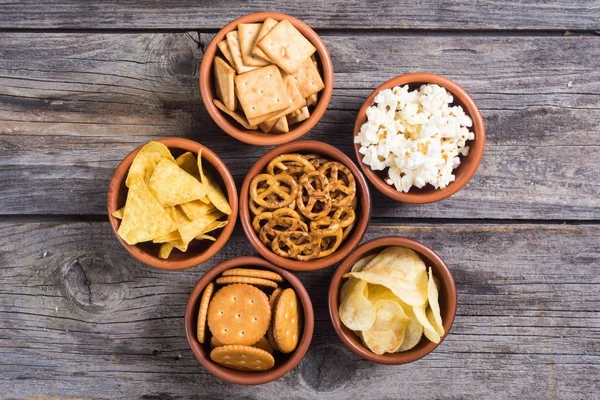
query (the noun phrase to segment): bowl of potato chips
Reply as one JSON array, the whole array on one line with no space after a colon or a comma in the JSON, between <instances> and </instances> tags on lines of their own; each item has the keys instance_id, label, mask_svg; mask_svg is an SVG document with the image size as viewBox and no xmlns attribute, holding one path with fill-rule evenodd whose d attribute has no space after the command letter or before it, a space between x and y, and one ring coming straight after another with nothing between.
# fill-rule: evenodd
<instances>
[{"instance_id":1,"label":"bowl of potato chips","mask_svg":"<svg viewBox=\"0 0 600 400\"><path fill-rule=\"evenodd\" d=\"M220 158L208 148L191 140L176 138L166 138L150 142L135 149L118 166L110 183L107 202L109 221L118 239L125 249L137 259L150 266L162 269L173 270L185 269L200 264L213 256L223 247L230 237L235 225L238 209L238 199L236 186L230 172Z\"/></svg>"},{"instance_id":2,"label":"bowl of potato chips","mask_svg":"<svg viewBox=\"0 0 600 400\"><path fill-rule=\"evenodd\" d=\"M451 328L456 313L457 297L454 280L444 261L430 248L413 240L400 237L382 237L362 244L340 264L332 279L329 290L329 307L331 320L338 335L352 351L368 360L383 364L402 364L418 360L431 352L444 340Z\"/></svg>"},{"instance_id":3,"label":"bowl of potato chips","mask_svg":"<svg viewBox=\"0 0 600 400\"><path fill-rule=\"evenodd\" d=\"M230 23L218 32L204 52L200 68L199 81L201 95L208 113L221 129L238 140L254 145L271 146L290 142L302 136L315 126L323 115L330 101L333 89L333 70L330 56L323 41L308 25L289 15L272 12L262 12L244 16Z\"/></svg>"}]
</instances>

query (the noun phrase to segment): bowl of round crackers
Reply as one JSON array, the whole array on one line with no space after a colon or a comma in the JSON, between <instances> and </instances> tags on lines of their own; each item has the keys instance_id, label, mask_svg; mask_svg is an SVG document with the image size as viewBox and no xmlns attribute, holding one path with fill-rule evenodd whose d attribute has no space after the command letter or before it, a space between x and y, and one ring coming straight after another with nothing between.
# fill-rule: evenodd
<instances>
[{"instance_id":1,"label":"bowl of round crackers","mask_svg":"<svg viewBox=\"0 0 600 400\"><path fill-rule=\"evenodd\" d=\"M342 260L358 245L368 226L371 210L370 195L366 181L354 163L340 150L326 143L315 141L299 141L278 146L261 157L248 172L240 192L240 221L248 239L261 256L273 263L287 269L299 271L309 271L325 268Z\"/></svg>"},{"instance_id":2,"label":"bowl of round crackers","mask_svg":"<svg viewBox=\"0 0 600 400\"><path fill-rule=\"evenodd\" d=\"M200 67L199 84L202 98L209 115L222 130L233 137L248 144L270 146L286 143L299 138L313 128L323 115L330 101L333 89L333 69L331 59L324 42L308 25L289 15L273 12L261 12L244 16L231 22L218 32L204 52Z\"/></svg>"},{"instance_id":3,"label":"bowl of round crackers","mask_svg":"<svg viewBox=\"0 0 600 400\"><path fill-rule=\"evenodd\" d=\"M339 337L351 351L372 362L391 365L408 363L419 359L430 353L446 338L453 324L457 305L456 287L450 270L438 254L425 245L410 239L401 237L382 237L364 243L340 264L333 276L329 290L329 311L334 328Z\"/></svg>"},{"instance_id":4,"label":"bowl of round crackers","mask_svg":"<svg viewBox=\"0 0 600 400\"><path fill-rule=\"evenodd\" d=\"M245 256L224 261L211 269L199 280L190 294L185 313L185 326L188 343L200 364L214 376L232 383L250 385L267 383L281 377L298 365L306 353L312 339L314 327L314 314L310 297L299 279L291 273L270 263L262 258Z\"/></svg>"},{"instance_id":5,"label":"bowl of round crackers","mask_svg":"<svg viewBox=\"0 0 600 400\"><path fill-rule=\"evenodd\" d=\"M233 233L238 211L238 194L232 175L222 160L208 148L191 140L179 138L164 138L141 145L126 156L114 172L108 191L107 204L109 221L118 240L129 253L145 264L159 269L176 270L188 268L199 264L213 257L225 244Z\"/></svg>"}]
</instances>

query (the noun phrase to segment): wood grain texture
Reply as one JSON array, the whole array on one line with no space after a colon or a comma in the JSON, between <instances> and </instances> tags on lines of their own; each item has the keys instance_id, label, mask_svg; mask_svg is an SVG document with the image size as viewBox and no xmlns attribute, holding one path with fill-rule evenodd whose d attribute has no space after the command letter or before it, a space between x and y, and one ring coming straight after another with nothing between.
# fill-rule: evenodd
<instances>
[{"instance_id":1,"label":"wood grain texture","mask_svg":"<svg viewBox=\"0 0 600 400\"><path fill-rule=\"evenodd\" d=\"M218 29L234 19L246 14L262 11L276 11L289 14L301 19L314 28L368 28L465 29L600 29L600 3L596 0L531 0L483 1L471 0L449 1L426 0L417 2L405 0L399 1L380 1L375 5L370 2L349 2L341 0L325 1L305 1L300 4L291 0L274 2L264 0L249 2L240 0L223 2L180 0L166 2L155 0L84 2L73 0L38 2L30 0L19 1L1 0L0 5L0 28L91 28L114 29L195 29L199 27Z\"/></svg>"},{"instance_id":2,"label":"wood grain texture","mask_svg":"<svg viewBox=\"0 0 600 400\"><path fill-rule=\"evenodd\" d=\"M447 398L478 399L485 398L594 399L600 389L600 357L598 300L600 292L599 226L461 225L397 227L372 226L366 239L387 235L409 236L430 246L449 264L456 282L459 298L458 312L451 334L437 350L418 362L402 366L381 366L364 361L345 348L332 329L327 310L327 289L333 269L299 274L312 298L316 320L315 335L307 356L297 368L278 381L259 387L243 387L226 384L209 375L197 362L188 347L183 328L183 315L189 292L203 273L221 260L254 253L238 228L227 247L211 261L187 271L165 272L142 266L120 247L107 223L29 222L0 222L0 386L3 398L57 397L173 399L234 397L251 399L276 398Z\"/></svg>"},{"instance_id":3,"label":"wood grain texture","mask_svg":"<svg viewBox=\"0 0 600 400\"><path fill-rule=\"evenodd\" d=\"M388 200L373 189L374 217L570 219L597 220L600 214L600 142L600 37L497 37L466 35L406 35L357 33L349 34L327 34L323 37L331 53L335 69L334 98L320 123L305 138L321 140L339 147L354 159L351 134L356 112L371 90L389 78L410 71L429 71L448 76L464 86L479 105L485 119L488 138L483 163L467 187L448 200L425 206L404 205ZM137 145L156 138L171 136L186 137L204 143L219 154L230 168L239 186L247 170L266 149L246 145L227 136L212 122L202 104L197 84L199 60L211 34L61 34L6 33L0 36L0 182L0 214L105 214L105 191L113 171L123 157Z\"/></svg>"}]
</instances>

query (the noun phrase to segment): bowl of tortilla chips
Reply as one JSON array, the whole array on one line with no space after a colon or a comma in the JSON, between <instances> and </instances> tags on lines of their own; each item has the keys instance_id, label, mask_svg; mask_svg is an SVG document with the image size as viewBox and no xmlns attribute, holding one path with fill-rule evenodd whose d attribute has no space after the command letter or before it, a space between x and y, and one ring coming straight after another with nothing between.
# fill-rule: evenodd
<instances>
[{"instance_id":1,"label":"bowl of tortilla chips","mask_svg":"<svg viewBox=\"0 0 600 400\"><path fill-rule=\"evenodd\" d=\"M158 269L175 270L188 268L199 264L213 257L225 244L233 233L238 211L238 194L232 175L222 160L208 148L191 140L176 138L166 138L147 143L135 149L117 167L110 183L107 202L109 222L119 241L128 252L141 262Z\"/></svg>"},{"instance_id":2,"label":"bowl of tortilla chips","mask_svg":"<svg viewBox=\"0 0 600 400\"><path fill-rule=\"evenodd\" d=\"M273 12L259 12L241 17L228 24L217 33L206 49L200 66L199 85L202 98L209 115L221 129L231 136L245 143L262 146L272 146L290 142L302 136L312 129L322 117L330 101L333 89L333 70L331 58L323 41L316 32L303 22L289 15Z\"/></svg>"}]
</instances>

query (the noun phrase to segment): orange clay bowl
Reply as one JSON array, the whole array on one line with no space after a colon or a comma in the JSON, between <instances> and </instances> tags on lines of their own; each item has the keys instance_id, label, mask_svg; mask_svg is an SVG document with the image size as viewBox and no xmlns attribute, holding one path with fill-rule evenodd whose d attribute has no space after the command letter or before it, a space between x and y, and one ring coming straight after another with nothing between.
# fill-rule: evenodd
<instances>
[{"instance_id":1,"label":"orange clay bowl","mask_svg":"<svg viewBox=\"0 0 600 400\"><path fill-rule=\"evenodd\" d=\"M232 212L228 217L228 224L219 231L216 242L193 240L185 254L175 249L168 259L162 259L157 256L160 245L147 242L131 246L121 239L117 232L121 221L113 217L112 213L125 205L128 190L125 182L131 163L143 145L130 152L116 169L109 185L107 204L109 221L114 232L121 245L134 257L145 264L159 269L170 270L179 270L195 266L213 257L225 244L232 234L236 221L238 209L238 197L235 184L230 172L222 160L213 152L205 146L190 140L179 138L164 138L155 141L165 144L176 158L188 150L196 155L201 148L203 165L213 176L218 177L218 183L229 202Z\"/></svg>"},{"instance_id":2,"label":"orange clay bowl","mask_svg":"<svg viewBox=\"0 0 600 400\"><path fill-rule=\"evenodd\" d=\"M248 172L242 186L240 194L240 220L244 231L248 239L261 256L273 263L286 269L298 271L311 271L326 268L340 261L345 257L358 245L366 230L370 219L371 207L371 199L366 181L351 159L338 149L326 143L315 141L299 141L279 146L268 152L259 159ZM358 203L355 211L356 217L355 226L346 239L332 255L319 259L308 261L301 261L285 258L276 254L262 242L252 227L252 216L249 207L249 189L250 183L255 176L265 171L268 164L275 157L285 153L320 154L333 161L337 161L348 167L354 176L356 181Z\"/></svg>"},{"instance_id":3,"label":"orange clay bowl","mask_svg":"<svg viewBox=\"0 0 600 400\"><path fill-rule=\"evenodd\" d=\"M440 283L439 300L441 313L445 334L441 337L440 344L448 334L452 326L456 312L457 302L457 295L454 281L449 269L442 259L432 250L428 247L411 239L400 237L381 237L362 244L347 258L341 263L334 274L330 284L328 297L330 317L336 332L345 345L353 352L370 361L378 363L392 365L403 364L415 361L430 353L439 345L430 341L424 336L416 347L408 351L390 354L377 355L362 344L361 339L341 322L339 315L339 294L341 286L347 280L342 276L349 272L354 264L359 260L369 255L378 253L388 246L400 246L412 249L422 258L427 266L432 268L433 275L439 279Z\"/></svg>"},{"instance_id":4,"label":"orange clay bowl","mask_svg":"<svg viewBox=\"0 0 600 400\"><path fill-rule=\"evenodd\" d=\"M473 121L473 125L470 129L475 133L475 139L466 143L470 146L470 152L466 157L460 156L461 164L453 172L457 179L444 188L436 189L429 184L420 189L413 186L407 193L396 190L393 185L388 185L385 181L388 171L387 167L384 171L374 171L367 165L362 162L364 156L359 152L360 144L354 144L357 160L368 180L384 195L394 200L407 203L421 204L436 202L451 196L465 186L474 175L481 161L483 155L485 142L485 129L482 116L474 101L463 88L450 79L431 73L410 73L393 78L379 86L366 100L359 111L354 126L354 138L359 134L362 125L367 121L366 111L373 103L375 97L380 91L400 85L409 85L410 90L418 89L419 85L432 83L443 87L451 93L454 98L453 105L460 105Z\"/></svg>"},{"instance_id":5,"label":"orange clay bowl","mask_svg":"<svg viewBox=\"0 0 600 400\"><path fill-rule=\"evenodd\" d=\"M188 342L196 358L205 369L213 375L219 378L235 384L250 385L263 384L277 379L286 374L299 364L305 355L312 339L314 327L314 314L312 304L308 293L303 285L295 275L272 264L262 258L245 256L232 259L222 262L211 269L199 280L190 294L185 313L185 329ZM275 353L275 365L272 369L262 372L243 372L224 367L212 361L210 357L210 343L200 344L197 339L197 320L201 295L208 283L215 280L223 271L233 268L241 268L255 268L274 271L282 276L285 282L281 285L293 288L299 299L302 307L303 321L302 334L296 349L290 354Z\"/></svg>"},{"instance_id":6,"label":"orange clay bowl","mask_svg":"<svg viewBox=\"0 0 600 400\"><path fill-rule=\"evenodd\" d=\"M274 12L261 12L241 17L228 24L217 33L206 49L200 67L199 82L201 97L210 116L221 129L231 136L245 143L261 146L272 146L290 142L303 136L316 125L323 115L330 101L333 89L333 67L329 53L322 39L307 25L301 21L288 15ZM238 24L260 22L269 17L278 20L287 19L314 45L317 50L315 54L318 62L325 87L319 94L318 103L307 120L292 126L289 132L278 134L263 133L259 130L247 130L221 111L214 105L215 91L213 79L213 61L217 51L217 43L225 39L227 33L236 29Z\"/></svg>"}]
</instances>

